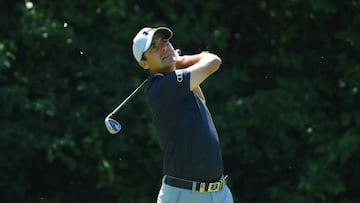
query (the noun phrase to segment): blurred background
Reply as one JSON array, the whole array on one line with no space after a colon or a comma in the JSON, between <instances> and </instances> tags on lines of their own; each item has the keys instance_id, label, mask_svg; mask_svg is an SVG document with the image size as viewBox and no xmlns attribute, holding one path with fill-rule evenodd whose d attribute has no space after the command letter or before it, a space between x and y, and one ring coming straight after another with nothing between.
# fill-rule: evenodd
<instances>
[{"instance_id":1,"label":"blurred background","mask_svg":"<svg viewBox=\"0 0 360 203\"><path fill-rule=\"evenodd\" d=\"M51 203L106 202L148 203L155 202L161 182L162 154L151 123L151 113L145 99L145 89L124 108L117 113L116 118L124 127L118 135L107 134L103 119L148 76L137 64L131 53L132 38L144 26L167 26L174 31L173 45L185 54L198 53L205 49L220 55L223 61L221 68L202 85L220 137L226 174L230 177L228 181L236 202L266 203L359 203L360 172L360 83L360 0L191 0L146 1L134 0L92 0L32 1L0 0L0 203L30 202L47 202Z\"/></svg>"}]
</instances>

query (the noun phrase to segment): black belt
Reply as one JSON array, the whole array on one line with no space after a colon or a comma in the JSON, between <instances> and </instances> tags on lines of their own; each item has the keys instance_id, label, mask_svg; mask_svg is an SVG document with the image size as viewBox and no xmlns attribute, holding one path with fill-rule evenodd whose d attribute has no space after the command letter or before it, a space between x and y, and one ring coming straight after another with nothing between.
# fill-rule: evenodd
<instances>
[{"instance_id":1,"label":"black belt","mask_svg":"<svg viewBox=\"0 0 360 203\"><path fill-rule=\"evenodd\" d=\"M193 186L193 183L195 183L195 190L199 192L216 192L222 189L225 184L225 180L227 177L228 176L223 177L220 181L216 182L208 183L210 182L199 182L181 179L170 176L166 176L164 182L165 184L176 187L185 189L192 190Z\"/></svg>"}]
</instances>

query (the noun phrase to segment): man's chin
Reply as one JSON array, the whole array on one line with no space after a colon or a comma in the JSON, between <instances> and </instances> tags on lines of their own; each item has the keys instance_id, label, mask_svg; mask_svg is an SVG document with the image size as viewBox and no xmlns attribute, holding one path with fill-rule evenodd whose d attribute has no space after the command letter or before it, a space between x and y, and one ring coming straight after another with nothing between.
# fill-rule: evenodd
<instances>
[{"instance_id":1,"label":"man's chin","mask_svg":"<svg viewBox=\"0 0 360 203\"><path fill-rule=\"evenodd\" d=\"M163 59L163 63L167 65L164 66L175 66L176 64L176 57L168 57Z\"/></svg>"},{"instance_id":2,"label":"man's chin","mask_svg":"<svg viewBox=\"0 0 360 203\"><path fill-rule=\"evenodd\" d=\"M171 55L167 57L164 57L163 59L164 63L168 63L175 64L176 58L176 56Z\"/></svg>"}]
</instances>

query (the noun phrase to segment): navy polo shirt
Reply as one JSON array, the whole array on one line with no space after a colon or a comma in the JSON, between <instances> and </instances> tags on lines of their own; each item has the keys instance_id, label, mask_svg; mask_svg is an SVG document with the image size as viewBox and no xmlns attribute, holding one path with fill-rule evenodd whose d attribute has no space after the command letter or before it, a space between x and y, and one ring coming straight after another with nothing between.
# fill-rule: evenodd
<instances>
[{"instance_id":1,"label":"navy polo shirt","mask_svg":"<svg viewBox=\"0 0 360 203\"><path fill-rule=\"evenodd\" d=\"M218 180L223 174L223 164L218 135L209 111L204 102L194 93L190 89L190 73L187 69L175 70L177 71L162 74L158 73L150 77L147 95L147 99L152 110L154 126L157 134L164 154L163 167L163 173L169 175L185 179L199 181L207 181L209 182Z\"/></svg>"}]
</instances>

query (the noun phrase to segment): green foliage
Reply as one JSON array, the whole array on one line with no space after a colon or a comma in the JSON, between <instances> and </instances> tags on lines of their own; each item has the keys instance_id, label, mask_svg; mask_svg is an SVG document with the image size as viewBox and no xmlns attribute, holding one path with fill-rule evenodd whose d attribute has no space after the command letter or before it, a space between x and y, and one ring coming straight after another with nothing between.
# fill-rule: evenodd
<instances>
[{"instance_id":1,"label":"green foliage","mask_svg":"<svg viewBox=\"0 0 360 203\"><path fill-rule=\"evenodd\" d=\"M124 127L119 135L111 136L106 132L103 122L104 117L146 77L146 73L138 67L131 53L131 41L135 33L143 26L169 26L174 32L173 44L186 54L209 50L220 55L223 61L222 68L202 85L220 136L226 170L230 176L229 183L236 202L253 202L310 203L314 202L359 203L358 191L360 179L359 173L360 117L359 98L360 64L358 57L360 46L359 30L360 24L359 1L322 0L250 1L212 1L196 0L189 2L175 0L146 2L106 0L101 2L90 0L51 2L43 0L36 1L2 1L0 9L0 143L0 202L154 202L161 183L162 155L151 122L151 115L142 92L116 115Z\"/></svg>"}]
</instances>

